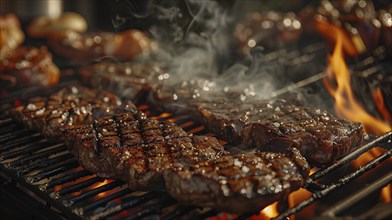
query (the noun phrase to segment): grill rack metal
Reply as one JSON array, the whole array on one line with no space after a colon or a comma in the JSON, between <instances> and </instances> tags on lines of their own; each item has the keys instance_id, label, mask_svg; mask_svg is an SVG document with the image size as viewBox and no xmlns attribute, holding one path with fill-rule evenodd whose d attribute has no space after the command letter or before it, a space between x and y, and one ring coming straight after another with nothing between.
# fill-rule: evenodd
<instances>
[{"instance_id":1,"label":"grill rack metal","mask_svg":"<svg viewBox=\"0 0 392 220\"><path fill-rule=\"evenodd\" d=\"M14 123L5 112L14 106L16 100L24 101L28 98L43 91L37 89L29 89L22 92L18 91L0 99L0 173L9 180L14 182L21 188L30 192L39 201L47 207L55 210L59 213L58 217L77 219L85 218L94 219L108 218L139 219L146 216L163 214L162 219L175 219L196 211L198 219L220 214L210 209L202 210L192 207L182 207L164 193L160 192L134 192L128 189L126 185L120 181L105 180L85 170L76 163L76 161L63 144L49 144L38 132L30 131ZM333 165L320 169L311 175L304 188L312 193L311 197L297 205L281 213L276 219L284 219L289 216L296 213L333 192L340 187L349 183L354 179L371 170L391 157L392 131L370 141L356 150L345 156ZM338 219L341 212L375 191L392 182L392 170L363 189L360 194L348 195L345 200L340 201L320 215L317 219ZM367 164L327 185L320 184L316 181L348 164L375 146L383 146L387 151ZM145 112L151 117L160 120L170 120L178 124L186 131L197 134L203 134L207 133L202 125L195 123L186 115L174 115L160 112L150 106L139 103L139 109ZM272 95L279 96L321 81L322 72L277 91ZM364 216L378 212L380 219L392 215L389 208L382 204L364 214ZM56 88L74 84L79 82L72 81L63 83ZM246 219L255 213L250 213L245 215L238 216L238 219ZM368 65L365 61L360 67Z\"/></svg>"}]
</instances>

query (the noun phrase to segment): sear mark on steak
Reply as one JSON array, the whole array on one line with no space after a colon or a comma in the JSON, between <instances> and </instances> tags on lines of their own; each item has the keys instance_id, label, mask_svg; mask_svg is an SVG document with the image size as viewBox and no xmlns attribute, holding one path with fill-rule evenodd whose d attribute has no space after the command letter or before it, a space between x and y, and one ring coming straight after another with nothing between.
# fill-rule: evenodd
<instances>
[{"instance_id":1,"label":"sear mark on steak","mask_svg":"<svg viewBox=\"0 0 392 220\"><path fill-rule=\"evenodd\" d=\"M89 89L81 86L70 86L62 89L48 97L41 97L30 99L27 105L17 107L10 112L14 119L24 124L29 128L41 131L46 138L51 141L61 141L63 136L60 129L71 125L88 123L97 118L122 112L135 111L136 107L131 103L124 104L118 97L108 92Z\"/></svg>"},{"instance_id":2,"label":"sear mark on steak","mask_svg":"<svg viewBox=\"0 0 392 220\"><path fill-rule=\"evenodd\" d=\"M166 169L170 168L175 161L181 161L185 163L194 163L211 160L220 157L224 152L223 146L218 143L217 138L201 136L190 136L184 131L176 125L170 122L161 122L149 119L142 112L136 112L132 114L121 114L96 120L91 125L85 125L73 126L65 129L67 138L66 141L72 152L86 169L106 178L118 178L128 182L130 188L135 190L146 189L162 188L163 184L162 173Z\"/></svg>"},{"instance_id":3,"label":"sear mark on steak","mask_svg":"<svg viewBox=\"0 0 392 220\"><path fill-rule=\"evenodd\" d=\"M211 161L198 163L175 163L173 167L164 172L164 177L167 189L170 195L177 199L181 204L212 207L221 211L240 213L244 213L258 211L270 204L285 197L290 193L300 188L308 177L310 169L306 161L295 148L289 148L284 153L262 152L234 155L228 155Z\"/></svg>"}]
</instances>

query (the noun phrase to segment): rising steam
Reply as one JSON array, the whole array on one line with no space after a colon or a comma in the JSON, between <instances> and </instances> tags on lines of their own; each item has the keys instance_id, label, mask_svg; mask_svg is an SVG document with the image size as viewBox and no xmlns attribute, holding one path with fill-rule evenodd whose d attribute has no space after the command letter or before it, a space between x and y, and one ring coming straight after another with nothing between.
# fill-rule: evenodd
<instances>
[{"instance_id":1,"label":"rising steam","mask_svg":"<svg viewBox=\"0 0 392 220\"><path fill-rule=\"evenodd\" d=\"M276 75L284 73L281 64L264 62L262 48L255 48L246 56L239 57L242 61L238 61L238 54L233 42L233 28L238 19L232 15L229 9L214 1L206 1L188 0L186 1L151 1L146 4L146 9L142 13L138 7L129 1L124 1L128 12L127 16L117 16L114 20L115 27L134 21L147 20L150 26L147 31L160 43L160 50L151 59L157 59L161 62L165 62L170 77L164 82L168 85L180 84L181 81L198 80L202 90L207 91L241 92L244 96L256 96L262 98L268 98L272 91L276 90L276 79L282 80Z\"/></svg>"}]
</instances>

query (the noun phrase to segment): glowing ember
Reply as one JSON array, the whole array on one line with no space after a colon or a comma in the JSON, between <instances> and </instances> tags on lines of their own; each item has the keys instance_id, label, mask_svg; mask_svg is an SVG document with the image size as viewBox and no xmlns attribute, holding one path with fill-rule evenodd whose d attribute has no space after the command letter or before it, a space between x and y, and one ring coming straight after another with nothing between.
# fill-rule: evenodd
<instances>
[{"instance_id":1,"label":"glowing ember","mask_svg":"<svg viewBox=\"0 0 392 220\"><path fill-rule=\"evenodd\" d=\"M172 114L165 112L157 116L151 116L150 118L154 120L165 119L171 116Z\"/></svg>"},{"instance_id":2,"label":"glowing ember","mask_svg":"<svg viewBox=\"0 0 392 220\"><path fill-rule=\"evenodd\" d=\"M113 181L111 180L106 179L102 182L100 182L98 183L93 185L91 188L92 189L98 188L111 182ZM108 193L107 192L104 192L100 193L96 196L99 198L106 197L104 196Z\"/></svg>"},{"instance_id":3,"label":"glowing ember","mask_svg":"<svg viewBox=\"0 0 392 220\"><path fill-rule=\"evenodd\" d=\"M392 198L391 194L392 196L392 186L390 183L388 186L384 187L381 191L381 200L386 203L388 203L392 201L391 196Z\"/></svg>"},{"instance_id":4,"label":"glowing ember","mask_svg":"<svg viewBox=\"0 0 392 220\"><path fill-rule=\"evenodd\" d=\"M150 107L147 105L140 105L138 108L138 110L142 111L147 109Z\"/></svg>"}]
</instances>

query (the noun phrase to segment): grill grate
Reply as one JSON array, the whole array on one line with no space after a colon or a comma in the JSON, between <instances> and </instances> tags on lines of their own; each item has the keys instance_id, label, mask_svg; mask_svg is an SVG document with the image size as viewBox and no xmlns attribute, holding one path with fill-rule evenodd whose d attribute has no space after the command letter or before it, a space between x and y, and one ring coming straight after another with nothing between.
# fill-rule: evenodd
<instances>
[{"instance_id":1,"label":"grill grate","mask_svg":"<svg viewBox=\"0 0 392 220\"><path fill-rule=\"evenodd\" d=\"M46 196L48 203L65 213L73 213L72 217L96 219L100 219L115 215L119 215L128 209L126 219L137 219L145 216L161 214L162 210L170 206L179 206L164 193L154 192L149 192L141 195L126 188L126 184L119 181L109 181L94 175L80 167L75 159L69 153L63 144L50 144L38 134L15 125L13 121L8 120L4 125L13 129L4 129L0 131L0 136L3 137L0 142L0 159L3 165L1 168L2 172L15 177L20 181L24 181L26 186L33 191L38 191ZM311 175L309 180L304 187L314 194L310 197L293 208L289 209L275 219L283 219L300 211L343 185L351 182L351 180L373 169L380 163L390 158L392 154L392 132L374 139L341 159L337 163L317 171ZM375 146L381 146L388 150L380 156L351 173L346 175L329 185L317 184L317 180L346 165ZM330 208L322 215L333 216L360 199L391 182L392 178L392 171L361 191L360 195L356 194ZM204 131L204 127L192 122L185 117L178 117L142 106L144 111L148 111L150 116L159 120L170 120L175 121L188 131L193 130ZM176 207L173 211L166 215L166 219L172 219L190 212L191 208ZM201 214L201 216L217 215L216 211L212 210ZM238 217L244 219L249 217L253 214L249 214ZM97 198L100 194L106 194L101 198ZM16 135L10 135L19 130ZM98 184L103 184L96 187L91 187Z\"/></svg>"},{"instance_id":2,"label":"grill grate","mask_svg":"<svg viewBox=\"0 0 392 220\"><path fill-rule=\"evenodd\" d=\"M24 102L27 98L41 94L50 94L55 88L50 91L45 91L34 89L14 92L0 99L0 173L8 179L16 182L18 186L53 210L58 210L59 216L76 219L100 219L104 218L115 219L139 219L144 217L157 215L164 219L176 219L184 216L202 218L219 215L215 210L190 207L182 207L163 192L135 192L128 189L126 184L120 181L106 180L95 175L85 170L81 167L63 144L52 144L48 142L38 133L24 128L13 122L6 113L18 101ZM311 193L310 198L304 200L294 207L285 210L275 219L283 219L302 210L338 190L343 186L351 183L357 178L371 172L392 157L392 131L379 137L370 137L368 142L330 166L318 170L311 175L304 188ZM339 219L338 215L362 199L386 185L392 183L392 172L388 171L383 176L379 177L366 187L348 196L344 199L332 205L321 214L317 219ZM174 122L188 132L196 134L207 134L204 126L194 122L186 115L173 115L169 113L162 112L143 103L138 103L138 109L144 112L152 119L163 120ZM323 178L329 178L364 153L380 145L387 151L364 166L336 178L332 183L326 184L320 183ZM281 96L294 91L320 82L324 73L319 73L275 92L271 96ZM363 215L365 217L375 213L380 213L380 219L391 214L390 208L385 208L385 204L381 204ZM357 64L356 68L372 72L372 60L367 59ZM267 61L274 61L288 51L281 51L276 54L272 53L266 56ZM323 47L317 44L312 47L305 48L309 53L322 52L324 57ZM298 58L312 60L316 56L297 56L298 52L293 54L286 59L294 59ZM255 213L238 216L237 219L247 219ZM76 82L64 82L59 87L78 83Z\"/></svg>"}]
</instances>

